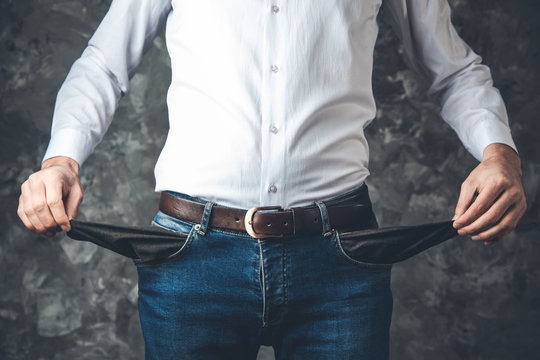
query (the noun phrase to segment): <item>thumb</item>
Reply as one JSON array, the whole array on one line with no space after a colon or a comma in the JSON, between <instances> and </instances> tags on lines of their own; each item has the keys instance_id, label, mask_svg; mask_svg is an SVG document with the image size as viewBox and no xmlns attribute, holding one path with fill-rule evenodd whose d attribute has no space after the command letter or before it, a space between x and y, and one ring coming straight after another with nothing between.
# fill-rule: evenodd
<instances>
[{"instance_id":1,"label":"thumb","mask_svg":"<svg viewBox=\"0 0 540 360\"><path fill-rule=\"evenodd\" d=\"M65 200L66 212L69 220L70 220L76 217L78 208L83 198L83 193L82 188L79 183L75 183L70 189Z\"/></svg>"}]
</instances>

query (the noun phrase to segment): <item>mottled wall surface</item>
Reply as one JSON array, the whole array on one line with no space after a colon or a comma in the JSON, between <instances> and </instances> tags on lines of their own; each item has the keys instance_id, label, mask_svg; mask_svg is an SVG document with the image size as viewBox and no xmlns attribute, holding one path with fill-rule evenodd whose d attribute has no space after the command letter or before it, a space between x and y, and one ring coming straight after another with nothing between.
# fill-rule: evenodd
<instances>
[{"instance_id":1,"label":"mottled wall surface","mask_svg":"<svg viewBox=\"0 0 540 360\"><path fill-rule=\"evenodd\" d=\"M50 123L56 94L73 61L81 54L87 42L107 10L111 0L62 1L56 0L0 1L0 202L2 234L0 238L0 359L142 359L143 343L137 312L136 270L129 261L94 245L73 241L60 234L51 239L28 232L15 214L20 184L39 166L49 138ZM451 0L457 30L491 68L495 82L507 104L512 132L521 156L528 209L516 230L497 246L485 247L461 236L394 267L393 277L394 307L391 344L392 359L534 359L540 351L540 328L539 211L540 157L538 146L540 103L540 6L536 1L474 0ZM439 106L425 96L426 82L408 69L399 42L383 18L375 56L374 86L379 112L367 133L371 149L370 176L367 181L381 227L450 219L457 201L461 183L478 163L461 144L454 131L439 117ZM165 97L170 77L169 59L162 34L156 38L133 79L130 94L121 100L113 122L103 141L80 171L86 196L79 212L79 218L127 224L148 224L156 211L158 195L154 193L153 169L168 129ZM262 348L260 358L273 359L271 348Z\"/></svg>"}]
</instances>

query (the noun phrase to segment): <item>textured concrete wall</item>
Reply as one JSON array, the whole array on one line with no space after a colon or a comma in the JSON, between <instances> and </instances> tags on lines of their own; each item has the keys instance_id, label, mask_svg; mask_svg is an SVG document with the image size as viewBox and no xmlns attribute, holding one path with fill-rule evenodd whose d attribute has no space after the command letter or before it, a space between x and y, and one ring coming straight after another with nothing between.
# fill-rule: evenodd
<instances>
[{"instance_id":1,"label":"textured concrete wall","mask_svg":"<svg viewBox=\"0 0 540 360\"><path fill-rule=\"evenodd\" d=\"M55 96L73 61L78 57L109 6L111 0L33 1L1 0L0 5L0 224L3 230L0 242L0 359L141 359L144 347L136 307L136 272L131 263L99 247L69 240L61 234L51 239L29 233L15 215L20 185L39 165L47 144ZM540 156L538 148L540 101L540 26L539 5L536 1L474 0L452 0L454 21L460 33L491 67L495 83L506 101L513 135L521 155L528 210L517 229L498 245L487 248L462 236L394 267L393 282L395 301L392 331L392 359L534 359L540 350L540 271L538 267ZM408 69L398 41L383 19L375 59L374 87L379 108L378 117L366 131L371 148L371 176L368 181L380 226L404 225L452 218L461 183L477 164L439 114L439 107L425 96L426 83ZM131 93L121 101L114 120L102 143L81 171L85 197L79 213L80 218L128 224L147 224L156 210L158 196L154 192L153 167L167 133L166 89L170 80L170 68L163 35L158 36L132 81ZM272 359L271 348L262 348L260 358Z\"/></svg>"}]
</instances>

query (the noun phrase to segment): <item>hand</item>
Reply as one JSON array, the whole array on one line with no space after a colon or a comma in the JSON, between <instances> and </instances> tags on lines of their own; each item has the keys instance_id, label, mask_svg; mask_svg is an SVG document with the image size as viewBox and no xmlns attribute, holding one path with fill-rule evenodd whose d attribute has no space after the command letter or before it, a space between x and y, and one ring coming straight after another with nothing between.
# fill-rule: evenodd
<instances>
[{"instance_id":1,"label":"hand","mask_svg":"<svg viewBox=\"0 0 540 360\"><path fill-rule=\"evenodd\" d=\"M459 235L474 235L471 240L484 241L484 245L492 245L514 230L527 208L525 196L521 180L521 162L517 153L509 145L494 143L487 146L484 151L482 161L470 174L462 184L460 196L456 207L453 226L457 229Z\"/></svg>"},{"instance_id":2,"label":"hand","mask_svg":"<svg viewBox=\"0 0 540 360\"><path fill-rule=\"evenodd\" d=\"M83 189L78 177L79 165L71 158L58 156L45 160L40 170L31 175L22 185L17 214L28 229L37 233L51 236L62 230L67 231L71 229L69 220L75 217L83 196Z\"/></svg>"}]
</instances>

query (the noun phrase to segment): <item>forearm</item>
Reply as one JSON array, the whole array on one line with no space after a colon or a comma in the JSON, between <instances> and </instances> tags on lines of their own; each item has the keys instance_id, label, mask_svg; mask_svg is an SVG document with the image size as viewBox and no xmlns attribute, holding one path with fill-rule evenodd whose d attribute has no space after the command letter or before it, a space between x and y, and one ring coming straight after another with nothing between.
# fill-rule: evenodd
<instances>
[{"instance_id":1,"label":"forearm","mask_svg":"<svg viewBox=\"0 0 540 360\"><path fill-rule=\"evenodd\" d=\"M82 165L101 140L108 128L116 110L121 94L120 86L116 82L113 76L105 70L105 64L100 59L99 50L87 47L81 56L73 64L57 95L53 115L51 130L51 138L44 156L43 160L55 157L69 157Z\"/></svg>"},{"instance_id":2,"label":"forearm","mask_svg":"<svg viewBox=\"0 0 540 360\"><path fill-rule=\"evenodd\" d=\"M512 138L506 110L501 94L494 86L489 67L481 63L482 60L459 35L451 22L451 12L447 0L436 1L422 0L409 1L401 0L389 0L387 4L392 24L398 35L402 40L407 55L413 68L425 76L430 84L429 93L440 101L442 118L452 127L465 147L478 161L482 160L483 150L492 143L506 144L518 152Z\"/></svg>"},{"instance_id":3,"label":"forearm","mask_svg":"<svg viewBox=\"0 0 540 360\"><path fill-rule=\"evenodd\" d=\"M93 35L88 41L88 45L72 66L58 93L54 109L50 142L43 160L61 156L72 158L81 166L101 141L111 122L121 97L129 92L129 82L141 60L144 53L148 49L171 9L171 3L167 0L115 0Z\"/></svg>"}]
</instances>

